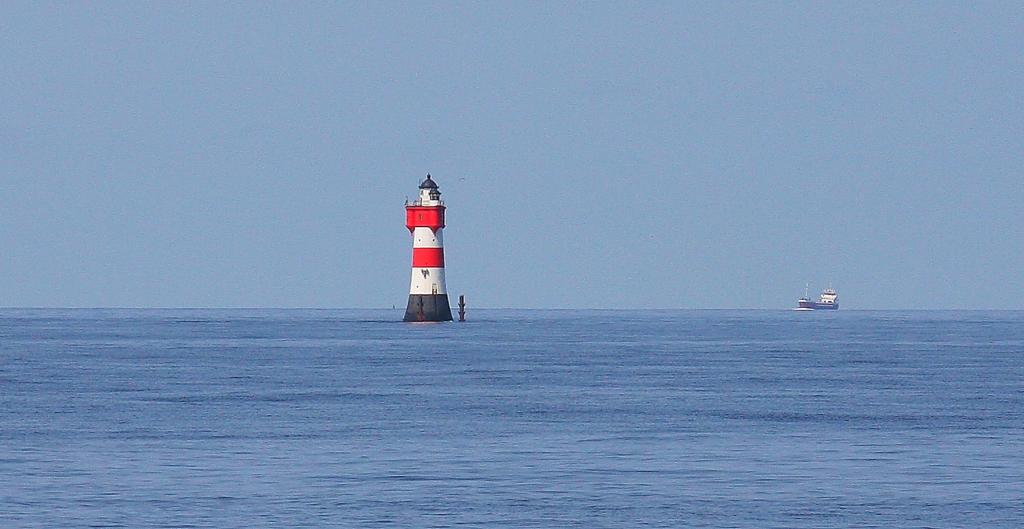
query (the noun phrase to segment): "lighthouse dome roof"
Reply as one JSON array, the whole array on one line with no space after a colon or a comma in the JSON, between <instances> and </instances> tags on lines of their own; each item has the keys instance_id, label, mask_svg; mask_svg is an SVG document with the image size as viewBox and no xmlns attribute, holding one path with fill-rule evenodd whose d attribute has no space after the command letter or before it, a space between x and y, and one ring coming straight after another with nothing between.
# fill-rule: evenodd
<instances>
[{"instance_id":1,"label":"lighthouse dome roof","mask_svg":"<svg viewBox=\"0 0 1024 529\"><path fill-rule=\"evenodd\" d=\"M419 186L420 189L437 189L438 185L432 179L430 174L427 174L426 178Z\"/></svg>"}]
</instances>

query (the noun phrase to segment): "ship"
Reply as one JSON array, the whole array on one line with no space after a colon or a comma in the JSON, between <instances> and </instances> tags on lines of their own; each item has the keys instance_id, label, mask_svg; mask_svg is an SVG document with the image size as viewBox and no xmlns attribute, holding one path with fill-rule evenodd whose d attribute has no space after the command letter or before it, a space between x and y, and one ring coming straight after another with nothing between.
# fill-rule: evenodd
<instances>
[{"instance_id":1,"label":"ship","mask_svg":"<svg viewBox=\"0 0 1024 529\"><path fill-rule=\"evenodd\" d=\"M837 300L837 291L830 286L822 291L817 302L810 300L806 288L804 297L798 299L798 308L795 310L835 310L839 309L839 304Z\"/></svg>"}]
</instances>

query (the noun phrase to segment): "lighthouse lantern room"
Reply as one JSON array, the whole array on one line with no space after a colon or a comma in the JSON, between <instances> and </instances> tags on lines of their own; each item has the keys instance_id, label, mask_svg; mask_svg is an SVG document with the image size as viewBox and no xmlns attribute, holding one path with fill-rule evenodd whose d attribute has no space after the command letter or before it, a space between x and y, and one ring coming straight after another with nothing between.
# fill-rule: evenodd
<instances>
[{"instance_id":1,"label":"lighthouse lantern room","mask_svg":"<svg viewBox=\"0 0 1024 529\"><path fill-rule=\"evenodd\" d=\"M406 204L406 226L411 232L413 239L412 272L409 298L404 321L411 322L452 321L452 316L445 283L444 257L442 231L445 225L445 208L437 185L428 173L425 180L419 185L419 196L417 200Z\"/></svg>"}]
</instances>

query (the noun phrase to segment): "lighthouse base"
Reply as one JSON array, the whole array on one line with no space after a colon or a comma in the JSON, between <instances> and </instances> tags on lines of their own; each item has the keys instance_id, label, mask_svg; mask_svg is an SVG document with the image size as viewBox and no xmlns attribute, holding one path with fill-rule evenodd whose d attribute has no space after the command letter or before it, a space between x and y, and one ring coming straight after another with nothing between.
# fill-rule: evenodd
<instances>
[{"instance_id":1,"label":"lighthouse base","mask_svg":"<svg viewBox=\"0 0 1024 529\"><path fill-rule=\"evenodd\" d=\"M452 321L453 319L447 294L410 294L406 312L404 318L404 322L431 322Z\"/></svg>"}]
</instances>

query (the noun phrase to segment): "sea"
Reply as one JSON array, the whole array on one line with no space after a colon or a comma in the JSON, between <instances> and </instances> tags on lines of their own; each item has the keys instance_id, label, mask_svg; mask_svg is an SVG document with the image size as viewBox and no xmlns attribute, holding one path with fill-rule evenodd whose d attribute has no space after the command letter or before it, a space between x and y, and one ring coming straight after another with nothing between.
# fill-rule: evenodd
<instances>
[{"instance_id":1,"label":"sea","mask_svg":"<svg viewBox=\"0 0 1024 529\"><path fill-rule=\"evenodd\" d=\"M1024 312L1017 311L559 310L472 310L465 323L405 324L400 310L96 310L0 309L0 528L142 527L663 528L1024 528Z\"/></svg>"}]
</instances>

